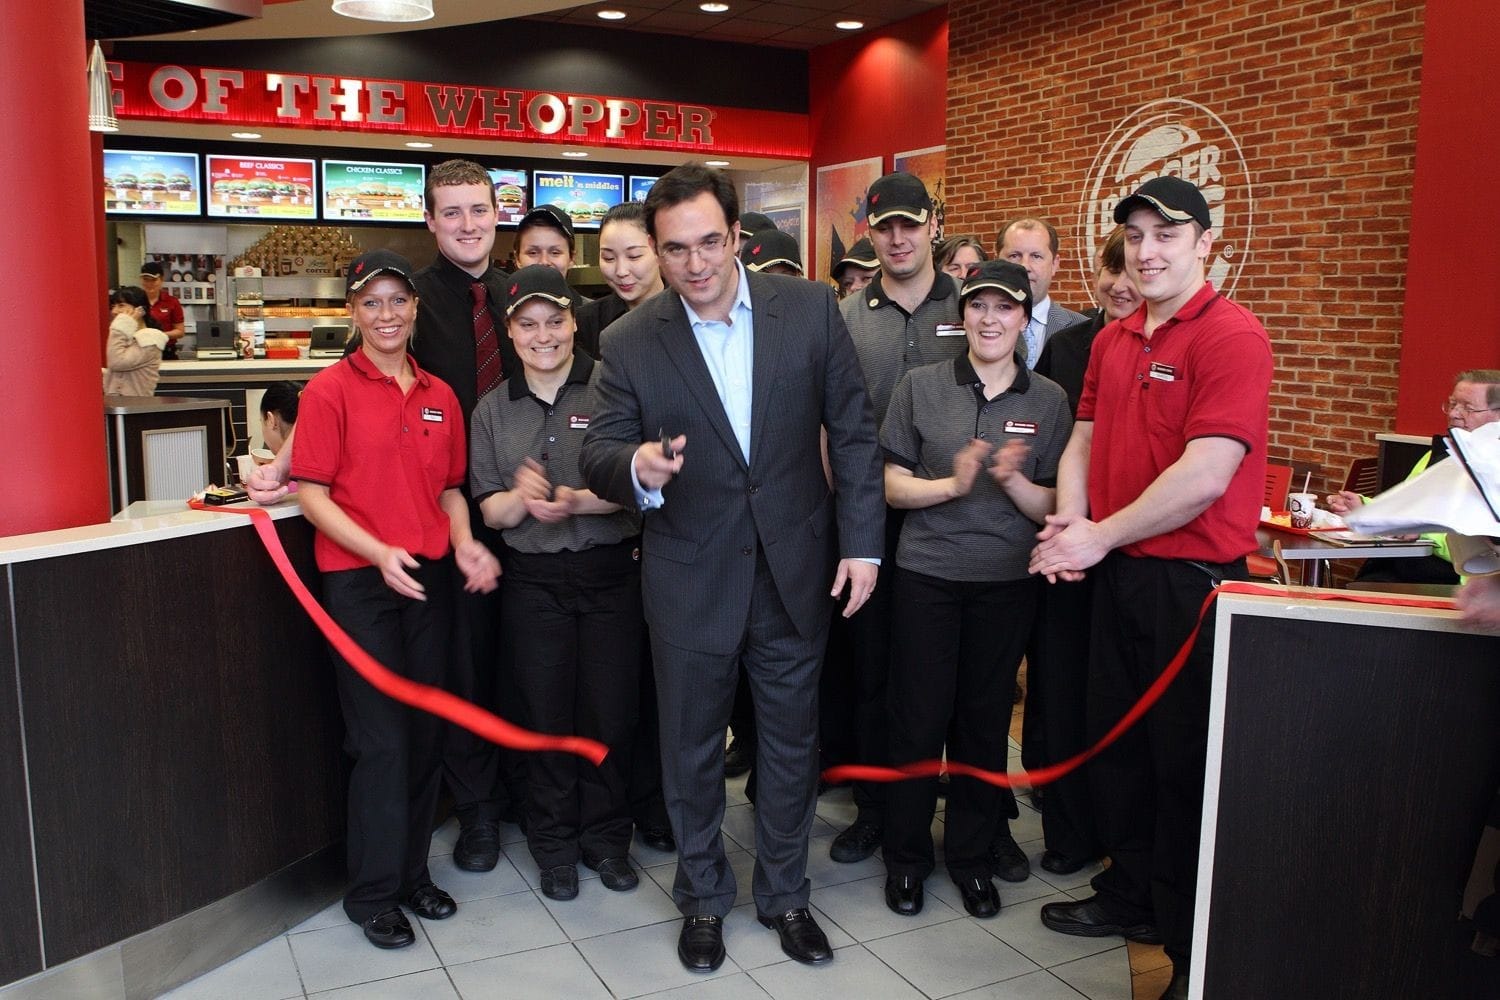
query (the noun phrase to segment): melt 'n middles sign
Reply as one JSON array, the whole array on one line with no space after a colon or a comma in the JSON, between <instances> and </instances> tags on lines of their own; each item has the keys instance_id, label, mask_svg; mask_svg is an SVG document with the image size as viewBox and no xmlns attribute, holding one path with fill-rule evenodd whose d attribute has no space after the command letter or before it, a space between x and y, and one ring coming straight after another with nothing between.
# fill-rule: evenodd
<instances>
[{"instance_id":1,"label":"melt 'n middles sign","mask_svg":"<svg viewBox=\"0 0 1500 1000\"><path fill-rule=\"evenodd\" d=\"M1085 246L1080 262L1086 283L1091 287L1097 252L1115 226L1113 212L1116 205L1142 183L1156 176L1173 175L1191 181L1200 189L1210 209L1215 237L1208 265L1208 278L1219 292L1230 293L1251 254L1254 204L1252 183L1243 149L1222 119L1202 105L1180 98L1164 98L1141 105L1118 123L1103 144L1090 169L1080 208L1079 224Z\"/></svg>"}]
</instances>

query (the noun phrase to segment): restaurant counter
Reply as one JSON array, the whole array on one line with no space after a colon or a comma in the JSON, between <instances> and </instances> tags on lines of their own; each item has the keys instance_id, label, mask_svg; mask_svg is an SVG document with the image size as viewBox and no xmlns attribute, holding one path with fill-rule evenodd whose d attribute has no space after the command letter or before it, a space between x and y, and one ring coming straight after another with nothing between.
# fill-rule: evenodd
<instances>
[{"instance_id":1,"label":"restaurant counter","mask_svg":"<svg viewBox=\"0 0 1500 1000\"><path fill-rule=\"evenodd\" d=\"M272 382L288 380L304 383L337 359L226 359L222 360L178 360L161 362L157 393L163 395L224 399L229 403L233 436L225 445L228 456L246 454L249 448L263 446L260 439L259 402L264 389Z\"/></svg>"},{"instance_id":2,"label":"restaurant counter","mask_svg":"<svg viewBox=\"0 0 1500 1000\"><path fill-rule=\"evenodd\" d=\"M325 644L276 572L247 518L155 503L134 506L110 523L0 539L0 848L0 985L0 997L153 997L282 932L338 898L342 887L343 784L340 716ZM303 580L315 581L311 530L293 499L271 510L278 534Z\"/></svg>"}]
</instances>

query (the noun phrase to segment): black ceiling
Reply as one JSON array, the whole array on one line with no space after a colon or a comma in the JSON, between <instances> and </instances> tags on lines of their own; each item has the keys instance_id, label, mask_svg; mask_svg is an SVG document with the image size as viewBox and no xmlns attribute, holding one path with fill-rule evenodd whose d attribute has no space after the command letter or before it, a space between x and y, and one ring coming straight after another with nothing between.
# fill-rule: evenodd
<instances>
[{"instance_id":1,"label":"black ceiling","mask_svg":"<svg viewBox=\"0 0 1500 1000\"><path fill-rule=\"evenodd\" d=\"M259 14L259 3L248 3L243 0L227 3L216 3L212 0L85 0L85 37L91 39L121 38L190 30L231 23Z\"/></svg>"}]
</instances>

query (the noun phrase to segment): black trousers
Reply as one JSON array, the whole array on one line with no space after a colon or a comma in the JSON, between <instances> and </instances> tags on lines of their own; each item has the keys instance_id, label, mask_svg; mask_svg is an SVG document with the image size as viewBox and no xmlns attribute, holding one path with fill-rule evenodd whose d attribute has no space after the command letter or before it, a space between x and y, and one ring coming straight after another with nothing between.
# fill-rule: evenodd
<instances>
[{"instance_id":1,"label":"black trousers","mask_svg":"<svg viewBox=\"0 0 1500 1000\"><path fill-rule=\"evenodd\" d=\"M1091 574L1081 581L1050 584L1040 587L1040 602L1028 655L1028 682L1023 740L1023 766L1030 769L1063 761L1088 747L1087 690L1089 671L1089 647L1094 579ZM1046 848L1074 860L1095 859L1101 854L1094 822L1088 765L1047 786L1043 799L1042 820Z\"/></svg>"},{"instance_id":2,"label":"black trousers","mask_svg":"<svg viewBox=\"0 0 1500 1000\"><path fill-rule=\"evenodd\" d=\"M636 828L670 829L670 823L666 810L662 786L657 699L649 636L643 626L640 660L637 709L638 719L631 742L628 787L631 815Z\"/></svg>"},{"instance_id":3,"label":"black trousers","mask_svg":"<svg viewBox=\"0 0 1500 1000\"><path fill-rule=\"evenodd\" d=\"M1112 864L1093 879L1093 887L1109 911L1125 921L1154 921L1161 931L1167 955L1184 968L1190 960L1201 820L1215 621L1210 613L1181 674L1152 710L1118 741L1092 761L1090 773L1098 832ZM1244 562L1217 564L1133 557L1113 552L1096 568L1088 704L1089 739L1097 739L1113 726L1149 687L1189 635L1205 597L1221 579L1246 579Z\"/></svg>"},{"instance_id":4,"label":"black trousers","mask_svg":"<svg viewBox=\"0 0 1500 1000\"><path fill-rule=\"evenodd\" d=\"M503 630L514 670L523 723L540 733L577 735L597 739L611 749L608 757L598 768L572 754L547 752L528 755L527 839L533 858L541 868L627 855L632 832L628 786L630 751L636 725L643 624L637 542L633 540L579 552L536 554L510 553L503 580Z\"/></svg>"},{"instance_id":5,"label":"black trousers","mask_svg":"<svg viewBox=\"0 0 1500 1000\"><path fill-rule=\"evenodd\" d=\"M429 877L427 864L431 830L439 788L439 753L443 723L433 715L402 705L376 690L333 650L338 693L346 728L345 751L354 759L349 781L346 849L350 884L343 906L350 919L359 922L396 904ZM411 600L392 592L374 567L327 573L323 578L324 604L331 616L370 655L396 673L423 684L444 685L453 609L451 557L407 571L425 587L426 601Z\"/></svg>"},{"instance_id":6,"label":"black trousers","mask_svg":"<svg viewBox=\"0 0 1500 1000\"><path fill-rule=\"evenodd\" d=\"M895 766L940 756L946 739L950 759L992 770L1006 769L1009 725L1014 686L1035 611L1040 583L1037 579L981 583L948 581L896 567L894 575L893 657L889 689L890 755ZM1015 814L1011 791L955 774L949 785L944 836L945 864L954 880L990 875L989 847L1006 816ZM884 855L888 873L925 879L935 867L931 827L936 805L936 777L893 782L886 791Z\"/></svg>"}]
</instances>

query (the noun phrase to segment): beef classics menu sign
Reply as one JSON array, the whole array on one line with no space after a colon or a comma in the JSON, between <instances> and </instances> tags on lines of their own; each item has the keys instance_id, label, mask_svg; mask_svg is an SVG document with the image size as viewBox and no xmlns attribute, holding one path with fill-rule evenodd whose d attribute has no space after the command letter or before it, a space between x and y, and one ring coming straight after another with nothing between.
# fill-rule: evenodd
<instances>
[{"instance_id":1,"label":"beef classics menu sign","mask_svg":"<svg viewBox=\"0 0 1500 1000\"><path fill-rule=\"evenodd\" d=\"M807 115L627 98L434 83L123 62L110 62L115 108L121 118L433 135L451 135L517 141L582 143L629 148L756 153L762 155L807 156L808 144Z\"/></svg>"}]
</instances>

